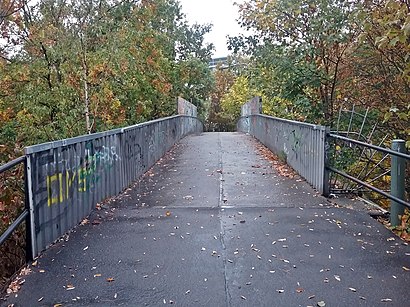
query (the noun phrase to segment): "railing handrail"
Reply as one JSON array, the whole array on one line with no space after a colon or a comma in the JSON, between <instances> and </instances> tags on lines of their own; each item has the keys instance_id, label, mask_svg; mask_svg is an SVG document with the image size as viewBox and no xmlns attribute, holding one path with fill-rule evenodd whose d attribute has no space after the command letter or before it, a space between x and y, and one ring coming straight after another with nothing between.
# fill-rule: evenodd
<instances>
[{"instance_id":1,"label":"railing handrail","mask_svg":"<svg viewBox=\"0 0 410 307\"><path fill-rule=\"evenodd\" d=\"M25 209L19 216L6 230L0 237L0 246L6 241L17 228L20 224L24 222L29 213L29 209Z\"/></svg>"},{"instance_id":2,"label":"railing handrail","mask_svg":"<svg viewBox=\"0 0 410 307\"><path fill-rule=\"evenodd\" d=\"M300 126L305 126L311 128L315 130L319 130L324 131L326 130L326 126L319 125L303 122L296 121L287 119L280 118L272 116L261 114L253 114L249 115L242 116L239 118L244 118L249 117L256 116L273 119L279 121L283 122Z\"/></svg>"},{"instance_id":3,"label":"railing handrail","mask_svg":"<svg viewBox=\"0 0 410 307\"><path fill-rule=\"evenodd\" d=\"M2 173L6 171L23 162L26 160L26 156L22 156L20 157L15 159L6 163L7 164L1 165L0 166L0 173Z\"/></svg>"},{"instance_id":4,"label":"railing handrail","mask_svg":"<svg viewBox=\"0 0 410 307\"><path fill-rule=\"evenodd\" d=\"M74 144L80 142L85 142L104 137L110 136L116 134L123 133L130 130L137 128L143 127L160 121L169 120L178 117L192 117L187 115L174 115L172 116L166 117L149 121L134 125L121 128L118 128L106 131L85 135L54 141L29 146L25 148L25 154L30 154L46 150Z\"/></svg>"},{"instance_id":5,"label":"railing handrail","mask_svg":"<svg viewBox=\"0 0 410 307\"><path fill-rule=\"evenodd\" d=\"M343 172L332 167L328 166L326 168L331 171L359 184L377 193L382 195L387 198L396 202L410 209L410 203L407 202L390 194L367 183Z\"/></svg>"},{"instance_id":6,"label":"railing handrail","mask_svg":"<svg viewBox=\"0 0 410 307\"><path fill-rule=\"evenodd\" d=\"M27 156L22 156L15 159L5 164L0 166L0 174L16 166L21 163L24 163L24 185L25 199L24 198L25 209L24 210L11 225L7 228L5 232L0 235L0 246L5 242L20 225L24 222L26 222L26 261L32 260L31 235L30 215L28 197L27 174Z\"/></svg>"},{"instance_id":7,"label":"railing handrail","mask_svg":"<svg viewBox=\"0 0 410 307\"><path fill-rule=\"evenodd\" d=\"M410 155L405 153L394 151L390 149L378 146L360 141L352 139L342 136L331 133L327 135L332 138L338 139L351 143L363 146L369 148L374 149L381 152L399 157L409 160L410 160Z\"/></svg>"}]
</instances>

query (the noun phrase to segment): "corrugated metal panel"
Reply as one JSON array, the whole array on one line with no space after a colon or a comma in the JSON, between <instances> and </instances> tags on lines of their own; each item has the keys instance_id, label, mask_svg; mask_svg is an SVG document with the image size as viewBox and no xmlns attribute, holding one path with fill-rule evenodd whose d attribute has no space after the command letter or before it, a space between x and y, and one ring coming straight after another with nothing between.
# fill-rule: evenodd
<instances>
[{"instance_id":1,"label":"corrugated metal panel","mask_svg":"<svg viewBox=\"0 0 410 307\"><path fill-rule=\"evenodd\" d=\"M255 137L276 154L281 157L285 158L287 163L291 166L314 187L322 193L326 193L328 183L326 179L325 168L325 147L327 128L323 126L315 125L272 117L263 115L251 115L242 117L239 120L237 126L238 131L249 133Z\"/></svg>"},{"instance_id":2,"label":"corrugated metal panel","mask_svg":"<svg viewBox=\"0 0 410 307\"><path fill-rule=\"evenodd\" d=\"M64 140L36 145L25 149L29 162L30 208L31 206L33 237L33 256L35 256L77 224L90 213L97 203L120 192L143 174L160 158L170 149L172 145L188 134L203 132L203 125L197 118L186 116L175 116L125 128Z\"/></svg>"}]
</instances>

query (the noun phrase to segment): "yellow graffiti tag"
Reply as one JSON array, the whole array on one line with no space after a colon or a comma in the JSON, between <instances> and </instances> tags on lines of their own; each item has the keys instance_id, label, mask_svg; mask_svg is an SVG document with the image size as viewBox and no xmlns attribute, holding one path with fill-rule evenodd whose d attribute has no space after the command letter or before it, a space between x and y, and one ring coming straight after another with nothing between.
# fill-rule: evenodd
<instances>
[{"instance_id":1,"label":"yellow graffiti tag","mask_svg":"<svg viewBox=\"0 0 410 307\"><path fill-rule=\"evenodd\" d=\"M52 194L52 184L53 182L58 180L61 187L63 178L62 173L59 173L51 176L47 176L47 181L48 201L48 205L49 207L52 205L63 201L63 192L62 190L60 187L59 191L59 197L57 196L54 197Z\"/></svg>"}]
</instances>

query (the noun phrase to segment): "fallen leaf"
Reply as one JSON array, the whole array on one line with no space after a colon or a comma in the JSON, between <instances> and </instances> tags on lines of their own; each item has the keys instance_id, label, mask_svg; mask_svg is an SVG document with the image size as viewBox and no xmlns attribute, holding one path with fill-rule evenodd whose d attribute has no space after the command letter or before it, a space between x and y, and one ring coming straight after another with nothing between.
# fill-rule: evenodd
<instances>
[{"instance_id":1,"label":"fallen leaf","mask_svg":"<svg viewBox=\"0 0 410 307\"><path fill-rule=\"evenodd\" d=\"M381 299L381 302L392 302L392 299L388 298L383 298L385 299Z\"/></svg>"},{"instance_id":2,"label":"fallen leaf","mask_svg":"<svg viewBox=\"0 0 410 307\"><path fill-rule=\"evenodd\" d=\"M304 290L303 288L297 288L296 291L297 293L301 293L305 291Z\"/></svg>"},{"instance_id":3,"label":"fallen leaf","mask_svg":"<svg viewBox=\"0 0 410 307\"><path fill-rule=\"evenodd\" d=\"M166 211L165 215L168 217L171 216L171 212L170 211Z\"/></svg>"},{"instance_id":4,"label":"fallen leaf","mask_svg":"<svg viewBox=\"0 0 410 307\"><path fill-rule=\"evenodd\" d=\"M23 275L24 276L29 275L32 271L30 268L26 267L22 269L21 270L19 275Z\"/></svg>"},{"instance_id":5,"label":"fallen leaf","mask_svg":"<svg viewBox=\"0 0 410 307\"><path fill-rule=\"evenodd\" d=\"M85 225L89 223L89 220L85 218L85 219L82 220L80 224L81 225Z\"/></svg>"},{"instance_id":6,"label":"fallen leaf","mask_svg":"<svg viewBox=\"0 0 410 307\"><path fill-rule=\"evenodd\" d=\"M108 282L112 282L116 279L112 278L114 277L110 277L105 280Z\"/></svg>"}]
</instances>

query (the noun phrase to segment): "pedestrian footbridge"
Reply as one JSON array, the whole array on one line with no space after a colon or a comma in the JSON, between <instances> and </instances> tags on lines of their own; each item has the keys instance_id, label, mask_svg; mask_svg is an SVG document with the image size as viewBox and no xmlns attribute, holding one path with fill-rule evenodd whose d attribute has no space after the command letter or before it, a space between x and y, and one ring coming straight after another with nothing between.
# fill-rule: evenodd
<instances>
[{"instance_id":1,"label":"pedestrian footbridge","mask_svg":"<svg viewBox=\"0 0 410 307\"><path fill-rule=\"evenodd\" d=\"M275 119L256 114L257 104L247 105L250 113L239 120L237 133L204 133L202 123L193 115L181 115L94 135L33 146L27 149L29 208L32 255L35 259L18 292L10 294L2 306L158 306L173 304L180 306L407 306L410 299L410 247L366 213L332 204L324 197L328 192L325 164L326 127ZM282 160L286 160L300 175L290 169L283 172L284 164L260 143L273 150Z\"/></svg>"}]
</instances>

